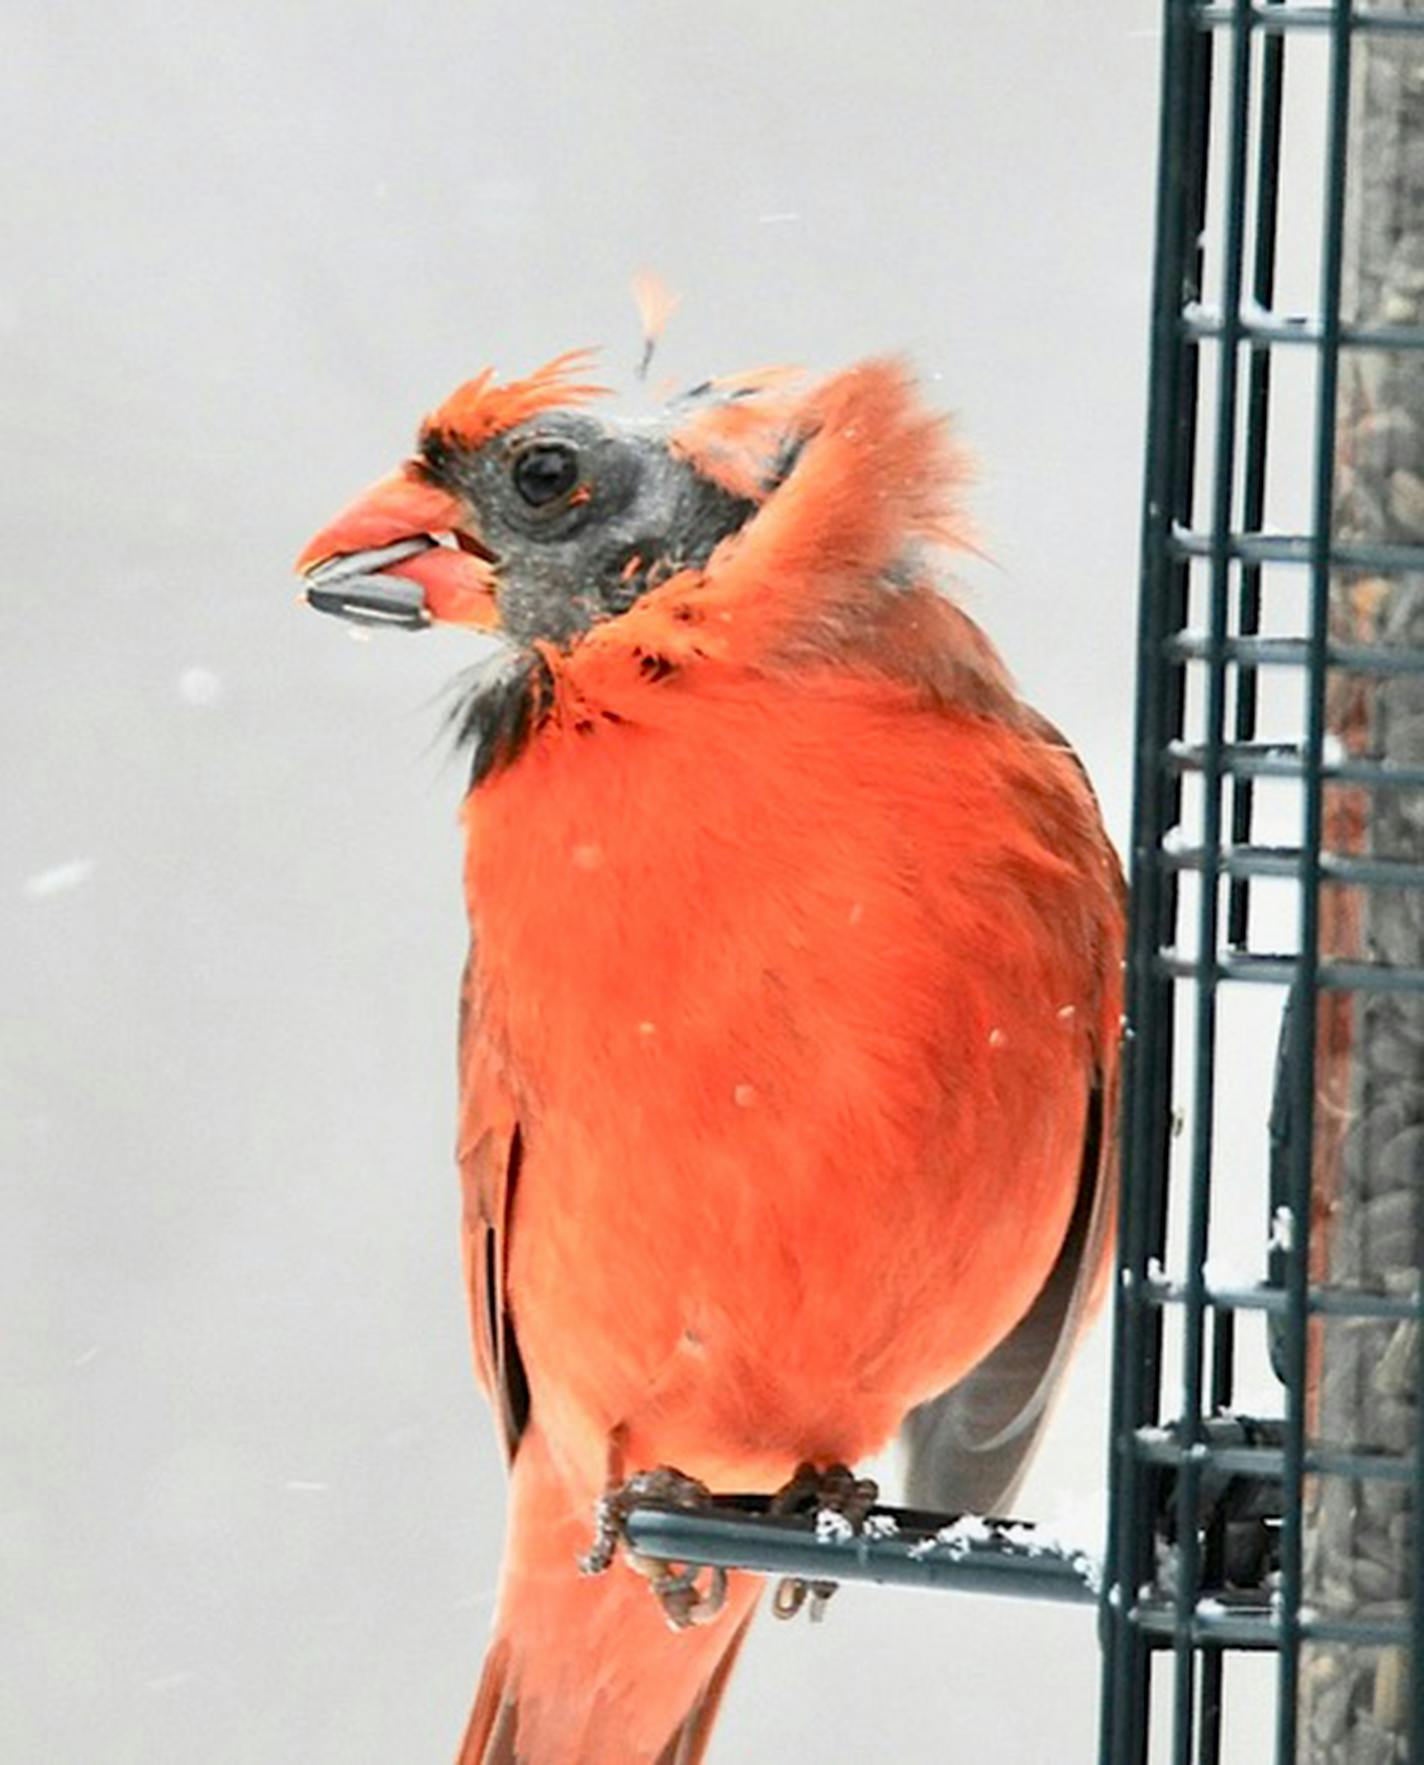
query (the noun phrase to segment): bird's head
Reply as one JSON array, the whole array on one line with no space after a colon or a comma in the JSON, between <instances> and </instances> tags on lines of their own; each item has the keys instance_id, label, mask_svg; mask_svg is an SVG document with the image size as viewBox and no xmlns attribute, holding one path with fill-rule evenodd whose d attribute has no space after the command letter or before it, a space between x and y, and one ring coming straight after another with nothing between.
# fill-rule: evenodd
<instances>
[{"instance_id":1,"label":"bird's head","mask_svg":"<svg viewBox=\"0 0 1424 1765\"><path fill-rule=\"evenodd\" d=\"M792 377L777 371L696 387L651 419L600 418L588 408L605 390L591 382L586 351L557 358L527 378L500 384L489 370L457 389L422 423L414 456L360 496L312 539L297 561L313 606L358 620L420 626L439 620L496 630L523 646L541 641L565 648L593 626L625 612L660 581L705 564L715 547L752 518L791 466L796 430Z\"/></svg>"}]
</instances>

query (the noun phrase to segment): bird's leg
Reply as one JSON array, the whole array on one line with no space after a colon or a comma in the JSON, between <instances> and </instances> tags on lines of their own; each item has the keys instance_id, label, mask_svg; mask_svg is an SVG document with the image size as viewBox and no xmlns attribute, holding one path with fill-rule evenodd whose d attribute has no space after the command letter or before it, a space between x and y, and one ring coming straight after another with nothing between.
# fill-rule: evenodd
<instances>
[{"instance_id":1,"label":"bird's leg","mask_svg":"<svg viewBox=\"0 0 1424 1765\"><path fill-rule=\"evenodd\" d=\"M580 1572L590 1575L603 1573L613 1561L623 1536L623 1523L629 1507L624 1471L627 1428L621 1422L610 1433L607 1445L604 1490L595 1510L595 1534L592 1546L579 1560Z\"/></svg>"},{"instance_id":2,"label":"bird's leg","mask_svg":"<svg viewBox=\"0 0 1424 1765\"><path fill-rule=\"evenodd\" d=\"M668 1466L632 1475L620 1484L611 1484L598 1503L594 1542L579 1564L584 1574L604 1573L622 1546L626 1546L626 1520L632 1509L647 1503L694 1511L711 1507L711 1494L706 1485ZM697 1585L701 1571L697 1566L680 1566L641 1556L629 1549L625 1552L629 1566L646 1576L670 1626L676 1630L709 1623L718 1616L725 1603L727 1587L726 1569L709 1567L705 1586Z\"/></svg>"},{"instance_id":3,"label":"bird's leg","mask_svg":"<svg viewBox=\"0 0 1424 1765\"><path fill-rule=\"evenodd\" d=\"M857 1478L852 1470L843 1464L834 1464L823 1471L810 1462L802 1462L789 1482L773 1496L769 1510L772 1515L815 1516L820 1531L823 1515L834 1517L824 1524L858 1534L880 1495L875 1481ZM774 1588L771 1605L773 1615L781 1620L795 1617L808 1602L811 1622L820 1622L838 1584L834 1580L783 1576Z\"/></svg>"}]
</instances>

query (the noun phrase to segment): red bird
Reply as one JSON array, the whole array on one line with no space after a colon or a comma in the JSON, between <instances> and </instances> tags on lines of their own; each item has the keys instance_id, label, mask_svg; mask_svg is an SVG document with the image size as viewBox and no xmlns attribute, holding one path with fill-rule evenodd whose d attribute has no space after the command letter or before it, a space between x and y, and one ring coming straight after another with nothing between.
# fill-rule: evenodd
<instances>
[{"instance_id":1,"label":"red bird","mask_svg":"<svg viewBox=\"0 0 1424 1765\"><path fill-rule=\"evenodd\" d=\"M499 649L472 673L458 719L473 750L465 882L473 939L463 990L459 1156L476 1355L511 1461L511 1518L495 1632L460 1759L467 1765L689 1765L703 1756L718 1700L760 1590L757 1576L731 1575L723 1603L662 1581L664 1611L626 1560L583 1574L600 1498L635 1473L670 1466L718 1491L777 1487L803 1465L853 1467L909 1424L912 1497L958 1511L1004 1511L1105 1270L1113 1209L1113 1115L1122 938L1121 877L1083 772L1057 732L1020 700L986 636L932 581L930 549L964 543L961 459L898 363L872 360L814 385L779 372L705 384L645 421L598 418L581 353L506 385L484 372L427 418L416 456L336 518L301 556L313 602L360 616L451 620L499 633Z\"/></svg>"}]
</instances>

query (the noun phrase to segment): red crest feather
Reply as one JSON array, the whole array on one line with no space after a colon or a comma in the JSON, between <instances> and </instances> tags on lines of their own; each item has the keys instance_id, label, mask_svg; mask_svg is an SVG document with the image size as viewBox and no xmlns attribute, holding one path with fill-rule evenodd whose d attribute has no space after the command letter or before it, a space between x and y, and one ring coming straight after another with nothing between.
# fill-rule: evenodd
<instances>
[{"instance_id":1,"label":"red crest feather","mask_svg":"<svg viewBox=\"0 0 1424 1765\"><path fill-rule=\"evenodd\" d=\"M596 352L580 348L560 355L522 379L496 385L494 369L489 368L460 386L422 423L422 435L436 433L474 449L546 410L584 404L609 392L607 387L577 378L590 368Z\"/></svg>"}]
</instances>

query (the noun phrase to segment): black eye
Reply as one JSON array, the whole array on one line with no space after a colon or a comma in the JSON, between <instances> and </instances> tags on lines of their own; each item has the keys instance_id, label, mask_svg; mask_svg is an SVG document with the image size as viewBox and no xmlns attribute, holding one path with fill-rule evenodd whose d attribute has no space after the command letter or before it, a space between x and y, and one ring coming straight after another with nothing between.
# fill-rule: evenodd
<instances>
[{"instance_id":1,"label":"black eye","mask_svg":"<svg viewBox=\"0 0 1424 1765\"><path fill-rule=\"evenodd\" d=\"M566 496L578 483L581 474L576 449L563 442L533 443L517 456L513 464L512 476L515 489L525 502L535 508L544 507Z\"/></svg>"}]
</instances>

